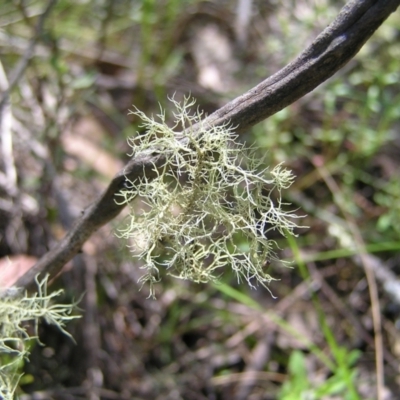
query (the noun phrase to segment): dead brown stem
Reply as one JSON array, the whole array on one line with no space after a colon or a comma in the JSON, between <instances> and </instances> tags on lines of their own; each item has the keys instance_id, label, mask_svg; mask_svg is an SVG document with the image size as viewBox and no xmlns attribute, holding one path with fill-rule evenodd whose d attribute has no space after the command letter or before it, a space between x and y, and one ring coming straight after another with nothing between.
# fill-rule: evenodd
<instances>
[{"instance_id":1,"label":"dead brown stem","mask_svg":"<svg viewBox=\"0 0 400 400\"><path fill-rule=\"evenodd\" d=\"M206 118L203 122L212 125L230 124L236 127L236 132L241 133L287 106L311 91L330 77L352 59L374 32L400 4L400 0L351 0L341 11L335 20L314 40L312 44L291 63L278 72L247 92L227 104ZM65 263L74 257L91 234L118 215L124 206L115 203L115 195L124 185L127 179L134 181L145 175L150 178L154 172L154 168L162 164L163 156L155 152L152 154L140 155L129 162L124 169L117 174L103 194L84 211L71 230L51 251L46 254L23 276L16 282L16 286L24 288L33 287L35 275L49 273L53 276L62 269Z\"/></svg>"}]
</instances>

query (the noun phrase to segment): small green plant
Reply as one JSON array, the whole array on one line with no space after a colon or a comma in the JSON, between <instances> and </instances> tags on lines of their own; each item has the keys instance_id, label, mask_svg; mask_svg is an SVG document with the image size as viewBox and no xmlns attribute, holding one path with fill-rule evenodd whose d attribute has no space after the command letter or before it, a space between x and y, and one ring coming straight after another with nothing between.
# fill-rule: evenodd
<instances>
[{"instance_id":1,"label":"small green plant","mask_svg":"<svg viewBox=\"0 0 400 400\"><path fill-rule=\"evenodd\" d=\"M341 360L335 368L331 376L323 382L318 384L313 382L308 375L307 370L306 359L304 355L301 351L295 351L291 354L288 365L289 378L284 384L278 396L279 400L314 400L325 399L329 396L336 395L340 395L342 399L351 400L359 400L360 398L354 389L354 385L357 374L357 370L354 365L359 356L359 352L355 350L349 351L344 348L340 348Z\"/></svg>"},{"instance_id":2,"label":"small green plant","mask_svg":"<svg viewBox=\"0 0 400 400\"><path fill-rule=\"evenodd\" d=\"M246 148L238 142L232 128L227 126L208 126L202 122L202 112L191 112L191 108L195 103L194 99L185 98L182 104L171 100L176 109L174 113L175 123L172 128L168 127L164 111L158 116L159 122L136 109L133 113L142 119L145 133L131 140L132 157L148 152L163 154L166 162L160 167L153 166L156 178L152 180L145 178L135 182L129 181L119 195L121 203L130 203L131 211L126 227L119 230L118 236L131 240L133 255L143 261L146 272L141 278L141 283L150 283L150 294L154 295L153 284L159 280L160 268L166 268L172 276L197 282L217 281L220 272L229 267L235 272L239 281L245 279L252 287L256 281L266 288L273 278L265 271L270 260L277 260L276 242L267 237L272 230L277 230L283 235L294 234L293 229L297 226L292 220L299 217L283 208L281 192L292 184L294 177L291 172L279 165L269 171L260 167L262 163L246 153ZM176 129L183 130L178 135Z\"/></svg>"},{"instance_id":3,"label":"small green plant","mask_svg":"<svg viewBox=\"0 0 400 400\"><path fill-rule=\"evenodd\" d=\"M18 291L14 293L9 292L5 295L0 292L0 399L5 400L12 400L19 381L20 375L19 371L23 362L29 355L29 344L34 339L38 340L38 333L37 331L39 319L44 319L47 323L55 325L65 334L71 337L69 333L64 328L66 321L80 317L71 315L72 310L75 308L76 304L53 304L53 300L61 294L62 289L47 295L47 277L41 281L37 281L38 287L37 293L30 297ZM31 335L28 330L28 321L34 321L34 335Z\"/></svg>"}]
</instances>

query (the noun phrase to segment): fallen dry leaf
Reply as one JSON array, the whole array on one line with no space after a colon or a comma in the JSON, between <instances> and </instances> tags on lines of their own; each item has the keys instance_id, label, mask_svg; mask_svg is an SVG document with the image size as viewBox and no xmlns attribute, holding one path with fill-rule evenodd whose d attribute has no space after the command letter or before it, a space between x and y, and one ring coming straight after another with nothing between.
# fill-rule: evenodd
<instances>
[{"instance_id":1,"label":"fallen dry leaf","mask_svg":"<svg viewBox=\"0 0 400 400\"><path fill-rule=\"evenodd\" d=\"M0 259L0 288L8 288L12 286L18 279L36 263L38 259L36 257L20 254L22 255L12 255L4 257Z\"/></svg>"}]
</instances>

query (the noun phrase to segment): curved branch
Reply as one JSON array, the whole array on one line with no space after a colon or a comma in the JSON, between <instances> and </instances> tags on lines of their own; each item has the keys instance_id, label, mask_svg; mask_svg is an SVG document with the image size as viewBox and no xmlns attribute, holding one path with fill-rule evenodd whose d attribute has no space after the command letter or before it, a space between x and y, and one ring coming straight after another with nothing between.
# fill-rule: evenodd
<instances>
[{"instance_id":1,"label":"curved branch","mask_svg":"<svg viewBox=\"0 0 400 400\"><path fill-rule=\"evenodd\" d=\"M220 125L228 122L237 127L237 132L242 132L279 111L310 92L333 75L357 54L363 45L390 14L395 11L400 4L400 0L389 0L365 1L353 0L346 5L331 25L326 28L313 42L310 46L291 63L246 93L238 97L213 113L205 120L211 125Z\"/></svg>"},{"instance_id":2,"label":"curved branch","mask_svg":"<svg viewBox=\"0 0 400 400\"><path fill-rule=\"evenodd\" d=\"M230 102L206 118L203 122L212 125L231 124L237 127L236 132L242 132L285 107L311 91L330 77L348 62L390 14L395 11L400 4L400 0L351 0L341 11L333 23L324 30L305 51L290 64L246 93ZM115 203L115 195L124 185L127 179L134 181L145 175L150 178L154 173L154 168L163 164L164 157L155 151L151 154L141 155L130 161L123 170L119 172L102 195L86 209L71 230L51 251L46 254L24 275L18 279L15 286L25 288L33 287L35 274L46 273L54 275L61 270L65 263L74 257L91 234L118 215L124 206Z\"/></svg>"}]
</instances>

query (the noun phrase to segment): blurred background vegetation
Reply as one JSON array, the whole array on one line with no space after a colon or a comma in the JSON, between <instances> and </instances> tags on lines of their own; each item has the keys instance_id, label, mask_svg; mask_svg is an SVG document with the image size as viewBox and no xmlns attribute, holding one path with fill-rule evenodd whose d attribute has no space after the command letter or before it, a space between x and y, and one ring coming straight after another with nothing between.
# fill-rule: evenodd
<instances>
[{"instance_id":1,"label":"blurred background vegetation","mask_svg":"<svg viewBox=\"0 0 400 400\"><path fill-rule=\"evenodd\" d=\"M241 140L255 146L271 167L282 162L297 175L296 184L285 194L309 228L299 230L296 240L276 236L283 259L293 261L291 269L271 264L271 274L280 280L271 284L272 297L266 289L251 290L226 272L218 285L201 285L165 277L157 287L157 299L147 299L148 288L139 289L140 266L132 261L128 248L113 235L125 215L95 234L49 289L64 287L67 302L85 293L81 305L83 318L67 325L77 344L46 323L39 328L42 345L33 345L30 360L20 367L23 375L18 393L21 399L295 399L375 399L377 385L382 399L396 399L400 390L400 281L400 237L400 16L398 11L381 27L352 62L316 90L242 135ZM6 0L0 8L0 88L4 95L34 37L33 57L10 92L10 105L3 106L0 167L0 255L2 262L33 263L65 234L82 211L100 193L128 159L127 138L135 134L141 122L126 114L133 104L148 115L159 113L159 104L168 108L167 96L181 98L190 92L208 114L280 69L308 45L336 15L345 2L332 0L211 0L60 0L56 2L37 0ZM37 29L38 18L49 3L53 6L41 29ZM377 378L384 376L384 388Z\"/></svg>"}]
</instances>

